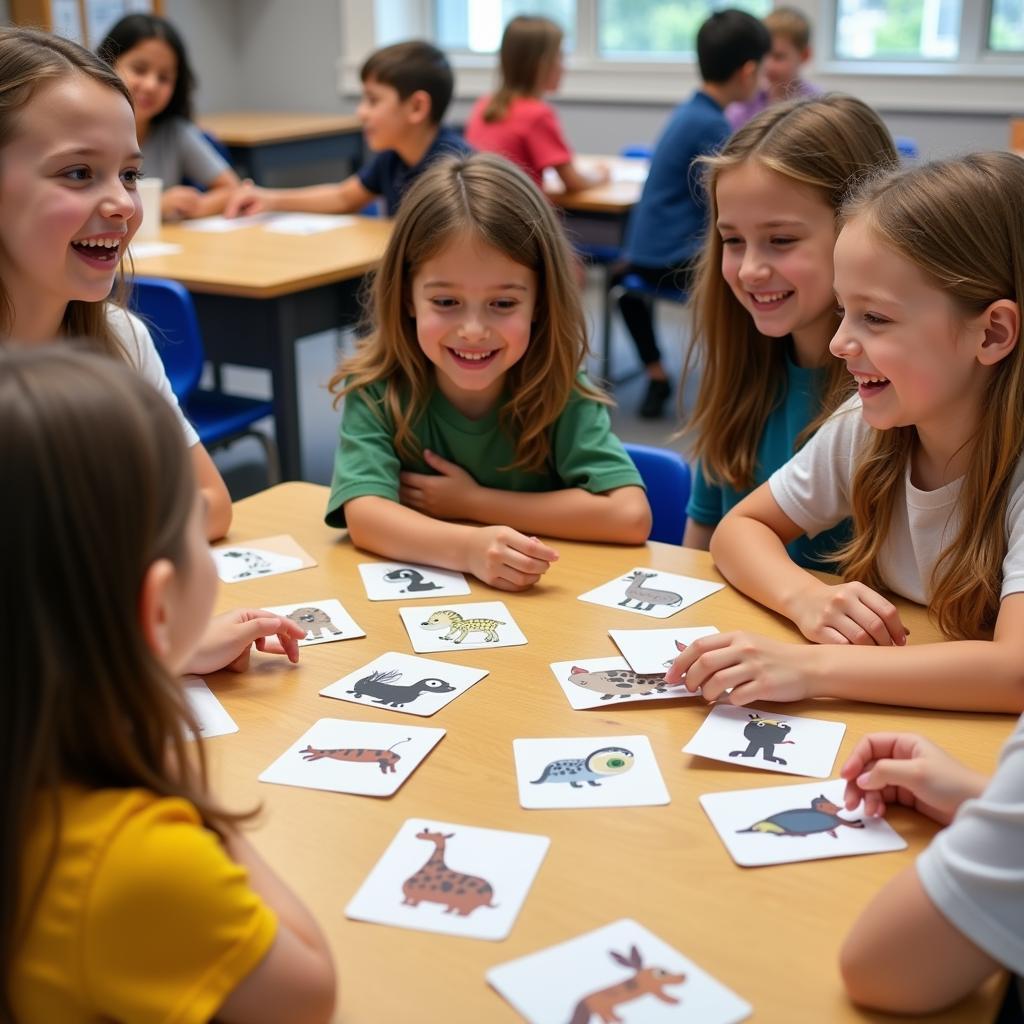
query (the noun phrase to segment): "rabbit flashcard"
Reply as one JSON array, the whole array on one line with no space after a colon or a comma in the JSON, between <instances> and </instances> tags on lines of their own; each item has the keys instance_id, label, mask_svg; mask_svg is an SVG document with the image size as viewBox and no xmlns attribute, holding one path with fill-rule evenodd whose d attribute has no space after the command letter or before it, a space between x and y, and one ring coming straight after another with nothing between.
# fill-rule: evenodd
<instances>
[{"instance_id":1,"label":"rabbit flashcard","mask_svg":"<svg viewBox=\"0 0 1024 1024\"><path fill-rule=\"evenodd\" d=\"M679 575L649 568L639 567L579 596L578 600L642 614L654 618L667 618L722 589L724 584Z\"/></svg>"}]
</instances>

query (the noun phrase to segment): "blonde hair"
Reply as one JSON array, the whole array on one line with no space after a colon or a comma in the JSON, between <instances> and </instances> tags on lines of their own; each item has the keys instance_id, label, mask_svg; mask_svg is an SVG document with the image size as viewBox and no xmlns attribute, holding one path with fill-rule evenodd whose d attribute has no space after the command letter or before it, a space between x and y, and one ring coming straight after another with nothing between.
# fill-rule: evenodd
<instances>
[{"instance_id":1,"label":"blonde hair","mask_svg":"<svg viewBox=\"0 0 1024 1024\"><path fill-rule=\"evenodd\" d=\"M405 196L388 246L372 286L373 330L352 356L342 362L328 385L336 400L380 380L386 383L380 414L394 423L396 449L408 460L420 457L413 430L434 389L434 368L418 344L415 318L410 314L411 281L418 268L466 232L537 274L537 295L531 337L525 355L506 372L508 400L500 410L501 425L516 442L514 467L532 472L542 469L550 454L549 431L575 392L607 403L605 395L578 375L587 351L586 327L577 287L572 277L570 251L552 207L526 175L501 157L484 153L438 160L417 180Z\"/></svg>"},{"instance_id":2,"label":"blonde hair","mask_svg":"<svg viewBox=\"0 0 1024 1024\"><path fill-rule=\"evenodd\" d=\"M505 118L512 100L518 97L536 95L541 92L560 50L564 35L560 26L548 18L537 16L518 16L511 19L504 30L500 50L501 85L491 98L483 112L483 120L489 124Z\"/></svg>"},{"instance_id":3,"label":"blonde hair","mask_svg":"<svg viewBox=\"0 0 1024 1024\"><path fill-rule=\"evenodd\" d=\"M751 160L799 185L813 187L837 214L851 183L880 167L893 168L899 162L891 137L878 115L865 104L849 96L834 94L772 106L736 132L718 155L700 158L709 206L708 232L695 276L693 299L694 340L685 362L684 377L695 371L698 359L703 365L697 401L683 431L693 437L693 450L708 480L744 491L754 486L758 447L769 415L784 401L786 354L783 340L762 335L725 280L721 271L723 244L717 229L716 185L722 174ZM842 361L831 359L817 415L797 439L798 448L840 402L850 387Z\"/></svg>"},{"instance_id":4,"label":"blonde hair","mask_svg":"<svg viewBox=\"0 0 1024 1024\"><path fill-rule=\"evenodd\" d=\"M792 7L776 7L761 20L772 36L779 35L791 42L796 49L802 51L807 49L810 44L811 36L811 24L804 12Z\"/></svg>"},{"instance_id":5,"label":"blonde hair","mask_svg":"<svg viewBox=\"0 0 1024 1024\"><path fill-rule=\"evenodd\" d=\"M868 182L844 208L845 219L860 219L880 243L921 270L936 288L944 292L964 319L977 316L999 299L1024 300L1024 215L1020 204L1024 191L1024 161L1008 152L992 152L937 162ZM958 532L933 568L930 610L945 636L959 640L990 634L998 614L1003 560L1007 551L1006 511L1013 476L1024 451L1024 344L1019 336L1014 350L991 369L959 501L961 513ZM889 524L918 435L913 425L873 432L852 479L853 539L839 554L845 577L883 587L878 561L887 532L877 524Z\"/></svg>"}]
</instances>

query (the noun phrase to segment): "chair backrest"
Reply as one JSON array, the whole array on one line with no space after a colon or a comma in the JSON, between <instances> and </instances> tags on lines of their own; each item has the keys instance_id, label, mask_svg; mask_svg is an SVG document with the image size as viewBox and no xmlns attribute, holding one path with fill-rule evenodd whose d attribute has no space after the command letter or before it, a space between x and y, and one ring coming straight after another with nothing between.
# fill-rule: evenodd
<instances>
[{"instance_id":1,"label":"chair backrest","mask_svg":"<svg viewBox=\"0 0 1024 1024\"><path fill-rule=\"evenodd\" d=\"M137 277L132 281L130 305L149 327L175 395L181 403L197 388L203 369L204 353L198 321L190 294L181 284L175 281L155 278Z\"/></svg>"},{"instance_id":2,"label":"chair backrest","mask_svg":"<svg viewBox=\"0 0 1024 1024\"><path fill-rule=\"evenodd\" d=\"M624 158L632 158L651 159L653 155L653 147L649 145L639 144L627 145L621 148L619 155Z\"/></svg>"},{"instance_id":3,"label":"chair backrest","mask_svg":"<svg viewBox=\"0 0 1024 1024\"><path fill-rule=\"evenodd\" d=\"M678 453L671 450L636 444L624 444L625 449L633 461L647 488L647 497L652 511L653 519L650 539L673 544L681 544L686 522L686 506L689 500L691 485L691 475L689 465Z\"/></svg>"}]
</instances>

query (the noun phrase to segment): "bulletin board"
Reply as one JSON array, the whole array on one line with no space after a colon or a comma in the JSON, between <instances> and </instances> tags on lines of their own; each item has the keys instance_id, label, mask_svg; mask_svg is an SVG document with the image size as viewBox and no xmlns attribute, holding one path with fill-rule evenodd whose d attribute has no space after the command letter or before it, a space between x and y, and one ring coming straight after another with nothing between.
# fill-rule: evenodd
<instances>
[{"instance_id":1,"label":"bulletin board","mask_svg":"<svg viewBox=\"0 0 1024 1024\"><path fill-rule=\"evenodd\" d=\"M15 24L41 27L74 41L90 49L95 49L112 26L124 15L137 12L163 14L163 0L10 0L11 17Z\"/></svg>"}]
</instances>

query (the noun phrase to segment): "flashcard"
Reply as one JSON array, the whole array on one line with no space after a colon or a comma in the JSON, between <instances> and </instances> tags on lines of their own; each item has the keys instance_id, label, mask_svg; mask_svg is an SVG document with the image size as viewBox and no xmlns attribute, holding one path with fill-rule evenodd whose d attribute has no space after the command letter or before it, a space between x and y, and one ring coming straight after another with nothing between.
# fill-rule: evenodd
<instances>
[{"instance_id":1,"label":"flashcard","mask_svg":"<svg viewBox=\"0 0 1024 1024\"><path fill-rule=\"evenodd\" d=\"M464 575L460 573L412 563L391 562L359 563L358 568L369 599L374 601L403 599L432 598L470 595L470 588Z\"/></svg>"},{"instance_id":2,"label":"flashcard","mask_svg":"<svg viewBox=\"0 0 1024 1024\"><path fill-rule=\"evenodd\" d=\"M722 589L722 584L643 567L631 570L625 577L617 578L579 596L579 600L614 608L620 608L655 618L666 618Z\"/></svg>"},{"instance_id":3,"label":"flashcard","mask_svg":"<svg viewBox=\"0 0 1024 1024\"><path fill-rule=\"evenodd\" d=\"M349 918L412 929L490 940L502 940L508 935L550 844L549 837L418 819L407 819L344 911Z\"/></svg>"},{"instance_id":4,"label":"flashcard","mask_svg":"<svg viewBox=\"0 0 1024 1024\"><path fill-rule=\"evenodd\" d=\"M373 796L389 796L397 791L445 734L445 729L416 727L324 718L318 721L258 777L261 782Z\"/></svg>"},{"instance_id":5,"label":"flashcard","mask_svg":"<svg viewBox=\"0 0 1024 1024\"><path fill-rule=\"evenodd\" d=\"M132 241L129 247L129 253L132 259L140 259L153 258L161 256L177 255L183 251L183 247L179 244L160 241L161 240L140 241L136 239Z\"/></svg>"},{"instance_id":6,"label":"flashcard","mask_svg":"<svg viewBox=\"0 0 1024 1024\"><path fill-rule=\"evenodd\" d=\"M204 739L227 734L238 732L238 727L221 703L201 678L194 676L187 676L182 679L187 701L199 727L199 733Z\"/></svg>"},{"instance_id":7,"label":"flashcard","mask_svg":"<svg viewBox=\"0 0 1024 1024\"><path fill-rule=\"evenodd\" d=\"M275 213L268 217L264 225L264 230L271 233L278 234L308 236L353 225L356 221L353 216L347 215L287 212L289 213Z\"/></svg>"},{"instance_id":8,"label":"flashcard","mask_svg":"<svg viewBox=\"0 0 1024 1024\"><path fill-rule=\"evenodd\" d=\"M233 218L227 218L221 215L208 216L185 221L182 225L185 229L202 233L228 233L265 223L269 217L265 212L252 215Z\"/></svg>"},{"instance_id":9,"label":"flashcard","mask_svg":"<svg viewBox=\"0 0 1024 1024\"><path fill-rule=\"evenodd\" d=\"M682 752L721 761L783 773L824 778L830 777L846 728L845 723L759 711L753 708L716 704Z\"/></svg>"},{"instance_id":10,"label":"flashcard","mask_svg":"<svg viewBox=\"0 0 1024 1024\"><path fill-rule=\"evenodd\" d=\"M513 746L521 805L528 809L615 807L669 804L670 798L648 739L641 735L612 737L513 739Z\"/></svg>"},{"instance_id":11,"label":"flashcard","mask_svg":"<svg viewBox=\"0 0 1024 1024\"><path fill-rule=\"evenodd\" d=\"M395 652L388 652L321 690L320 695L373 707L427 717L431 716L489 674L488 670L473 668Z\"/></svg>"},{"instance_id":12,"label":"flashcard","mask_svg":"<svg viewBox=\"0 0 1024 1024\"><path fill-rule=\"evenodd\" d=\"M435 605L399 609L399 613L410 637L414 651L424 653L525 645L527 640L503 602L482 602L454 605Z\"/></svg>"},{"instance_id":13,"label":"flashcard","mask_svg":"<svg viewBox=\"0 0 1024 1024\"><path fill-rule=\"evenodd\" d=\"M741 866L758 866L883 852L904 849L907 844L884 819L867 817L858 810L847 812L843 806L845 780L835 779L826 782L716 793L700 796L700 802L733 859Z\"/></svg>"},{"instance_id":14,"label":"flashcard","mask_svg":"<svg viewBox=\"0 0 1024 1024\"><path fill-rule=\"evenodd\" d=\"M230 583L294 571L317 565L316 561L288 535L277 535L237 545L224 545L211 549L220 580Z\"/></svg>"},{"instance_id":15,"label":"flashcard","mask_svg":"<svg viewBox=\"0 0 1024 1024\"><path fill-rule=\"evenodd\" d=\"M497 966L486 972L487 981L530 1024L562 1024L600 1020L639 1024L670 1022L697 1024L738 1024L753 1012L749 1004L672 947L632 919L622 919L562 943Z\"/></svg>"},{"instance_id":16,"label":"flashcard","mask_svg":"<svg viewBox=\"0 0 1024 1024\"><path fill-rule=\"evenodd\" d=\"M320 600L303 602L299 605L290 605L269 607L265 610L288 618L306 631L306 637L297 642L300 647L364 637L366 633L357 624L338 600L328 598Z\"/></svg>"},{"instance_id":17,"label":"flashcard","mask_svg":"<svg viewBox=\"0 0 1024 1024\"><path fill-rule=\"evenodd\" d=\"M609 635L633 670L641 674L664 674L681 652L698 638L719 633L718 628L708 627L624 630L620 629L609 629Z\"/></svg>"},{"instance_id":18,"label":"flashcard","mask_svg":"<svg viewBox=\"0 0 1024 1024\"><path fill-rule=\"evenodd\" d=\"M613 701L617 702L628 699L631 703L696 697L683 686L667 687L664 680L665 668L651 675L642 675L631 669L625 659L617 657L604 657L552 663L550 667L572 707L581 710L604 706Z\"/></svg>"}]
</instances>

